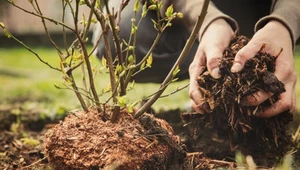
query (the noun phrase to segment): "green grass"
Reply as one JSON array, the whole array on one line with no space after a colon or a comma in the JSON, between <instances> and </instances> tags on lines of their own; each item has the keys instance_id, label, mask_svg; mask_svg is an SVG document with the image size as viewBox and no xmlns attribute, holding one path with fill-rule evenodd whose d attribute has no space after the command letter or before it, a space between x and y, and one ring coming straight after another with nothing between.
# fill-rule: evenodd
<instances>
[{"instance_id":1,"label":"green grass","mask_svg":"<svg viewBox=\"0 0 300 170\"><path fill-rule=\"evenodd\" d=\"M44 98L48 99L47 107L59 108L62 107L69 109L79 108L79 104L73 92L69 90L60 90L55 88L54 84L61 85L63 81L59 72L51 69L42 63L30 52L22 48L17 48L13 49L0 49L0 103L3 103L10 98L17 98L28 97L33 100ZM156 111L174 109L178 108L184 110L189 100L188 92L188 88L186 88L170 96L158 100L153 107ZM131 103L153 93L159 88L159 84L153 84L149 83L147 84L136 84L134 90L129 91L127 96ZM43 59L55 67L59 67L59 59L55 50L44 48L34 49ZM110 83L107 75L98 75L96 81L96 85L99 91L104 88ZM170 85L164 94L168 94L174 91L178 88L188 84L188 80L185 81L177 82ZM300 46L297 46L295 53L295 64L299 80L300 70ZM300 109L300 87L298 82L296 87L297 101L296 105L298 110ZM100 62L94 58L90 59L94 66L99 66ZM105 101L110 94L107 94L99 97L101 101ZM80 85L80 73L75 73L76 78L77 76Z\"/></svg>"},{"instance_id":2,"label":"green grass","mask_svg":"<svg viewBox=\"0 0 300 170\"><path fill-rule=\"evenodd\" d=\"M1 103L10 98L17 98L28 97L32 99L48 98L53 107L63 107L70 109L79 108L79 103L73 91L56 89L54 84L62 85L63 80L61 74L45 65L38 60L35 55L22 48L17 48L13 49L0 49L0 101ZM153 107L156 111L163 110L175 109L177 108L184 109L185 105L189 100L187 87L185 89L171 96L159 99L154 105ZM154 84L148 83L146 84L136 84L134 90L129 91L127 96L130 102L134 102L152 94L159 88L159 84ZM55 67L59 67L59 59L55 50L54 49L38 48L34 49L43 59ZM104 88L108 86L109 82L108 75L104 74L96 76L96 84L99 93ZM168 94L174 91L178 88L188 84L188 81L183 81L178 83L174 83L169 86L164 94ZM100 63L94 56L91 60L93 66L99 66ZM100 97L100 101L106 101L110 94L106 94ZM78 84L81 84L81 80L80 73L78 72L74 74L78 80Z\"/></svg>"}]
</instances>

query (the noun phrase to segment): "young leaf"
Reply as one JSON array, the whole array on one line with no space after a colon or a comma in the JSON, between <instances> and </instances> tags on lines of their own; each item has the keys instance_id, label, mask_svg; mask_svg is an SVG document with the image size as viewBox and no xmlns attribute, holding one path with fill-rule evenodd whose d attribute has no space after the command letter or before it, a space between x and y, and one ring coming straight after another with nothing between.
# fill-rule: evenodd
<instances>
[{"instance_id":1,"label":"young leaf","mask_svg":"<svg viewBox=\"0 0 300 170\"><path fill-rule=\"evenodd\" d=\"M118 104L119 106L123 107L127 106L125 105L128 104L128 98L125 96L117 96Z\"/></svg>"},{"instance_id":2,"label":"young leaf","mask_svg":"<svg viewBox=\"0 0 300 170\"><path fill-rule=\"evenodd\" d=\"M107 68L107 61L105 57L103 55L101 61L104 68Z\"/></svg>"},{"instance_id":3,"label":"young leaf","mask_svg":"<svg viewBox=\"0 0 300 170\"><path fill-rule=\"evenodd\" d=\"M183 18L183 13L179 12L177 14L178 19L179 18Z\"/></svg>"},{"instance_id":4,"label":"young leaf","mask_svg":"<svg viewBox=\"0 0 300 170\"><path fill-rule=\"evenodd\" d=\"M146 62L143 62L140 67L140 70L144 70L145 68Z\"/></svg>"},{"instance_id":5,"label":"young leaf","mask_svg":"<svg viewBox=\"0 0 300 170\"><path fill-rule=\"evenodd\" d=\"M136 13L138 11L140 3L139 0L136 0L135 2L133 11Z\"/></svg>"},{"instance_id":6,"label":"young leaf","mask_svg":"<svg viewBox=\"0 0 300 170\"><path fill-rule=\"evenodd\" d=\"M146 66L150 68L151 68L151 66L153 61L152 52L148 58L147 58L146 62Z\"/></svg>"},{"instance_id":7,"label":"young leaf","mask_svg":"<svg viewBox=\"0 0 300 170\"><path fill-rule=\"evenodd\" d=\"M176 75L177 75L180 70L178 64L172 74L174 78Z\"/></svg>"},{"instance_id":8,"label":"young leaf","mask_svg":"<svg viewBox=\"0 0 300 170\"><path fill-rule=\"evenodd\" d=\"M96 0L95 8L100 9L101 7L100 8L101 3L100 5L100 0Z\"/></svg>"},{"instance_id":9,"label":"young leaf","mask_svg":"<svg viewBox=\"0 0 300 170\"><path fill-rule=\"evenodd\" d=\"M137 26L132 23L132 27L131 34L135 34L137 30Z\"/></svg>"},{"instance_id":10,"label":"young leaf","mask_svg":"<svg viewBox=\"0 0 300 170\"><path fill-rule=\"evenodd\" d=\"M170 5L167 9L165 13L166 17L170 18L171 16L172 18L173 10L173 5Z\"/></svg>"},{"instance_id":11,"label":"young leaf","mask_svg":"<svg viewBox=\"0 0 300 170\"><path fill-rule=\"evenodd\" d=\"M80 0L79 3L79 5L83 5L86 4L85 1L86 0Z\"/></svg>"},{"instance_id":12,"label":"young leaf","mask_svg":"<svg viewBox=\"0 0 300 170\"><path fill-rule=\"evenodd\" d=\"M129 55L128 60L129 64L130 64L134 63L134 59L133 55Z\"/></svg>"},{"instance_id":13,"label":"young leaf","mask_svg":"<svg viewBox=\"0 0 300 170\"><path fill-rule=\"evenodd\" d=\"M11 38L11 34L5 29L4 30L4 34L7 38Z\"/></svg>"},{"instance_id":14,"label":"young leaf","mask_svg":"<svg viewBox=\"0 0 300 170\"><path fill-rule=\"evenodd\" d=\"M155 5L150 5L148 8L148 10L157 10L157 6L154 4Z\"/></svg>"},{"instance_id":15,"label":"young leaf","mask_svg":"<svg viewBox=\"0 0 300 170\"><path fill-rule=\"evenodd\" d=\"M146 2L143 6L142 13L142 18L144 18L147 14L148 10L147 9L147 4Z\"/></svg>"},{"instance_id":16,"label":"young leaf","mask_svg":"<svg viewBox=\"0 0 300 170\"><path fill-rule=\"evenodd\" d=\"M91 22L95 24L96 22L97 24L97 19L93 17L91 20Z\"/></svg>"}]
</instances>

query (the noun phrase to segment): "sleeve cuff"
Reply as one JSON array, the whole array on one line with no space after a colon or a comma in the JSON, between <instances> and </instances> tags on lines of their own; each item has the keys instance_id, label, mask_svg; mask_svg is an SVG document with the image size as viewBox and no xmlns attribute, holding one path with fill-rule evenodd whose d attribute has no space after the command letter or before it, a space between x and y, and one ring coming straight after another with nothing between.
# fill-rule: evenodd
<instances>
[{"instance_id":1,"label":"sleeve cuff","mask_svg":"<svg viewBox=\"0 0 300 170\"><path fill-rule=\"evenodd\" d=\"M285 22L285 19L280 16L276 15L270 15L265 17L264 17L259 20L255 25L254 31L256 32L260 29L264 27L269 21L274 20L281 22L288 30L290 34L292 40L293 48L294 48L297 38L294 37L296 37L296 33L294 32L293 31L289 25Z\"/></svg>"},{"instance_id":2,"label":"sleeve cuff","mask_svg":"<svg viewBox=\"0 0 300 170\"><path fill-rule=\"evenodd\" d=\"M214 21L218 19L224 19L231 27L234 32L238 32L239 27L238 26L237 22L232 18L224 14L219 15L213 13L208 16L207 15L203 23L201 28L200 29L198 39L200 41L203 35L203 34L210 24Z\"/></svg>"}]
</instances>

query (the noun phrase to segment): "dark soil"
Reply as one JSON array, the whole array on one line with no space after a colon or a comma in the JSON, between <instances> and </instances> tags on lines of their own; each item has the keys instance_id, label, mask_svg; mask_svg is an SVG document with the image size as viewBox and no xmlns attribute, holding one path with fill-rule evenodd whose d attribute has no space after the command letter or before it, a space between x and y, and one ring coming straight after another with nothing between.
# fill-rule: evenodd
<instances>
[{"instance_id":1,"label":"dark soil","mask_svg":"<svg viewBox=\"0 0 300 170\"><path fill-rule=\"evenodd\" d=\"M264 46L262 46L260 51L252 58L246 62L243 71L236 73L232 73L230 69L234 62L234 58L237 52L248 43L249 39L243 36L240 36L233 39L230 46L224 52L220 67L221 79L216 79L212 78L206 69L198 78L199 87L206 101L204 105L205 113L184 113L182 117L187 126L190 135L188 141L191 150L200 150L204 148L208 149L208 156L218 155L218 159L225 158L227 153L232 153L236 150L241 150L244 155L256 155L255 162L260 165L269 166L274 166L278 161L278 157L283 157L293 146L291 135L287 131L288 125L293 119L293 115L288 111L279 114L279 115L269 118L260 118L255 116L278 100L278 96L285 91L283 83L278 80L274 74L275 68L275 62L280 53L276 56L272 56L264 51ZM246 96L251 95L260 90L273 93L274 95L266 101L260 105L255 107L243 106L242 104ZM208 134L215 139L212 143L210 140L207 144L204 144ZM225 148L220 147L214 148L217 143L225 144ZM208 129L211 133L203 132L204 128Z\"/></svg>"}]
</instances>

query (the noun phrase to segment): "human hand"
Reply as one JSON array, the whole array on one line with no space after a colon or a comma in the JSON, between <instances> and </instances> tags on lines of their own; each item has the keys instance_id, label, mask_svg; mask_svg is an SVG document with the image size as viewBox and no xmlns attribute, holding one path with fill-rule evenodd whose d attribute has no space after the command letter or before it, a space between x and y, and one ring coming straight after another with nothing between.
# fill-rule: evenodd
<instances>
[{"instance_id":1,"label":"human hand","mask_svg":"<svg viewBox=\"0 0 300 170\"><path fill-rule=\"evenodd\" d=\"M266 44L264 50L272 55L277 56L281 48L284 50L282 52L276 60L275 75L284 85L286 90L287 91L279 95L279 100L269 107L265 109L262 113L258 113L257 116L262 117L271 117L288 110L292 113L295 109L295 86L297 79L296 73L294 69L294 63L292 42L289 31L287 29L283 24L277 21L273 20L268 23L256 33L246 46L241 49L236 55L235 59L235 63L230 70L233 72L238 72L243 69L245 62L249 59L255 56L255 54L259 51L263 44ZM245 97L243 104L246 106L255 106L259 105L265 101L273 95L273 94L261 90L252 95Z\"/></svg>"},{"instance_id":2,"label":"human hand","mask_svg":"<svg viewBox=\"0 0 300 170\"><path fill-rule=\"evenodd\" d=\"M190 81L189 95L192 100L192 106L194 110L201 113L204 109L205 111L203 98L198 86L196 79L202 72L206 66L212 77L216 78L220 78L220 75L218 66L221 60L223 53L225 49L229 44L232 37L234 33L230 25L223 19L217 19L211 23L203 34L193 61L190 65L189 69Z\"/></svg>"}]
</instances>

